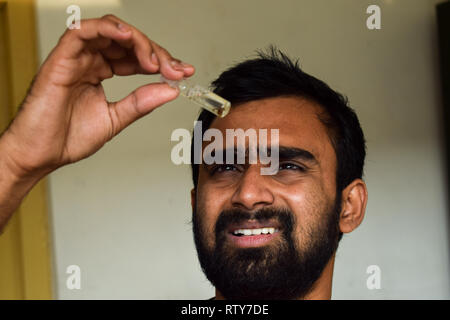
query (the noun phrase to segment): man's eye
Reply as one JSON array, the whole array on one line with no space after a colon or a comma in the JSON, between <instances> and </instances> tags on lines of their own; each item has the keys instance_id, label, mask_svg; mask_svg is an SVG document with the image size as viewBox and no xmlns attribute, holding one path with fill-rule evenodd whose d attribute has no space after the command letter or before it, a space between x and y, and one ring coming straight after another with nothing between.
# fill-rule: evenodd
<instances>
[{"instance_id":1,"label":"man's eye","mask_svg":"<svg viewBox=\"0 0 450 320\"><path fill-rule=\"evenodd\" d=\"M296 164L290 163L283 163L279 165L279 170L297 170L303 172L305 171L305 168Z\"/></svg>"},{"instance_id":2,"label":"man's eye","mask_svg":"<svg viewBox=\"0 0 450 320\"><path fill-rule=\"evenodd\" d=\"M237 171L238 169L237 170L236 166L229 164L225 164L223 165L219 165L215 166L212 170L212 174L219 173L221 173L229 171Z\"/></svg>"}]
</instances>

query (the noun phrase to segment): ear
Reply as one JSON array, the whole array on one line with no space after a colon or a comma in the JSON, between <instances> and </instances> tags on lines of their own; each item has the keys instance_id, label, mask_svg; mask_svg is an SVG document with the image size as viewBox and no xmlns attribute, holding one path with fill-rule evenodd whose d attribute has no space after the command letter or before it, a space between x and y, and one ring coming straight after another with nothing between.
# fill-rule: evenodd
<instances>
[{"instance_id":1,"label":"ear","mask_svg":"<svg viewBox=\"0 0 450 320\"><path fill-rule=\"evenodd\" d=\"M368 198L368 194L366 185L364 181L360 179L356 179L351 183L343 190L342 195L342 207L339 224L341 232L346 233L351 232L359 226L362 221L364 217L367 202Z\"/></svg>"},{"instance_id":2,"label":"ear","mask_svg":"<svg viewBox=\"0 0 450 320\"><path fill-rule=\"evenodd\" d=\"M193 211L195 209L196 197L196 190L194 187L191 191L191 205Z\"/></svg>"}]
</instances>

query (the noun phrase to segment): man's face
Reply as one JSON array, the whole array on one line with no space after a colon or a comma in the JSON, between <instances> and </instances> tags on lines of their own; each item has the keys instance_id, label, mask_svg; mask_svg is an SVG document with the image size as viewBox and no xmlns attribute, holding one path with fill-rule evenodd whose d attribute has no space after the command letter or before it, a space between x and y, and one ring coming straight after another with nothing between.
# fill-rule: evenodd
<instances>
[{"instance_id":1,"label":"man's face","mask_svg":"<svg viewBox=\"0 0 450 320\"><path fill-rule=\"evenodd\" d=\"M274 175L260 175L262 164L200 164L198 184L193 201L193 212L194 233L199 259L208 278L226 298L283 298L287 299L303 297L310 290L337 247L339 230L338 217L340 206L340 196L336 197L336 156L326 129L317 116L321 109L310 101L294 97L279 97L249 102L236 107L224 118L216 118L210 128L217 128L225 138L226 129L269 129L279 129L279 171Z\"/></svg>"}]
</instances>

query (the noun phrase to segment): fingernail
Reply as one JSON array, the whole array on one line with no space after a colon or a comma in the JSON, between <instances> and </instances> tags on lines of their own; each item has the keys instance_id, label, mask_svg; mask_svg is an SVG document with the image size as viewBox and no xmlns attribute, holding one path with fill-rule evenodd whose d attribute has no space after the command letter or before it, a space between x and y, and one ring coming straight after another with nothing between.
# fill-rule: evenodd
<instances>
[{"instance_id":1,"label":"fingernail","mask_svg":"<svg viewBox=\"0 0 450 320\"><path fill-rule=\"evenodd\" d=\"M120 31L122 32L126 32L130 31L129 27L121 23L120 22L117 26Z\"/></svg>"},{"instance_id":2,"label":"fingernail","mask_svg":"<svg viewBox=\"0 0 450 320\"><path fill-rule=\"evenodd\" d=\"M152 53L151 56L151 62L156 65L157 65L159 64L158 59L155 53Z\"/></svg>"},{"instance_id":3,"label":"fingernail","mask_svg":"<svg viewBox=\"0 0 450 320\"><path fill-rule=\"evenodd\" d=\"M170 63L173 69L177 71L182 71L184 70L183 65L179 62L174 60L173 59Z\"/></svg>"},{"instance_id":4,"label":"fingernail","mask_svg":"<svg viewBox=\"0 0 450 320\"><path fill-rule=\"evenodd\" d=\"M181 64L183 67L184 68L194 68L194 66L190 64L183 62L181 62Z\"/></svg>"}]
</instances>

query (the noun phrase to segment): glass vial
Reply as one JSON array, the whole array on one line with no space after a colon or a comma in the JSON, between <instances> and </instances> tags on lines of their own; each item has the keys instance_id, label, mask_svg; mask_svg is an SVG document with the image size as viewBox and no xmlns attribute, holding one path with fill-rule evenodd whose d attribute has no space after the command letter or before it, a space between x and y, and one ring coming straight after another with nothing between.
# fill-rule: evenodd
<instances>
[{"instance_id":1,"label":"glass vial","mask_svg":"<svg viewBox=\"0 0 450 320\"><path fill-rule=\"evenodd\" d=\"M220 117L225 117L229 112L231 107L231 103L218 95L207 89L199 85L192 85L185 80L177 81L167 79L161 76L161 81L168 83L172 87L178 87L181 95L198 104L205 109Z\"/></svg>"}]
</instances>

